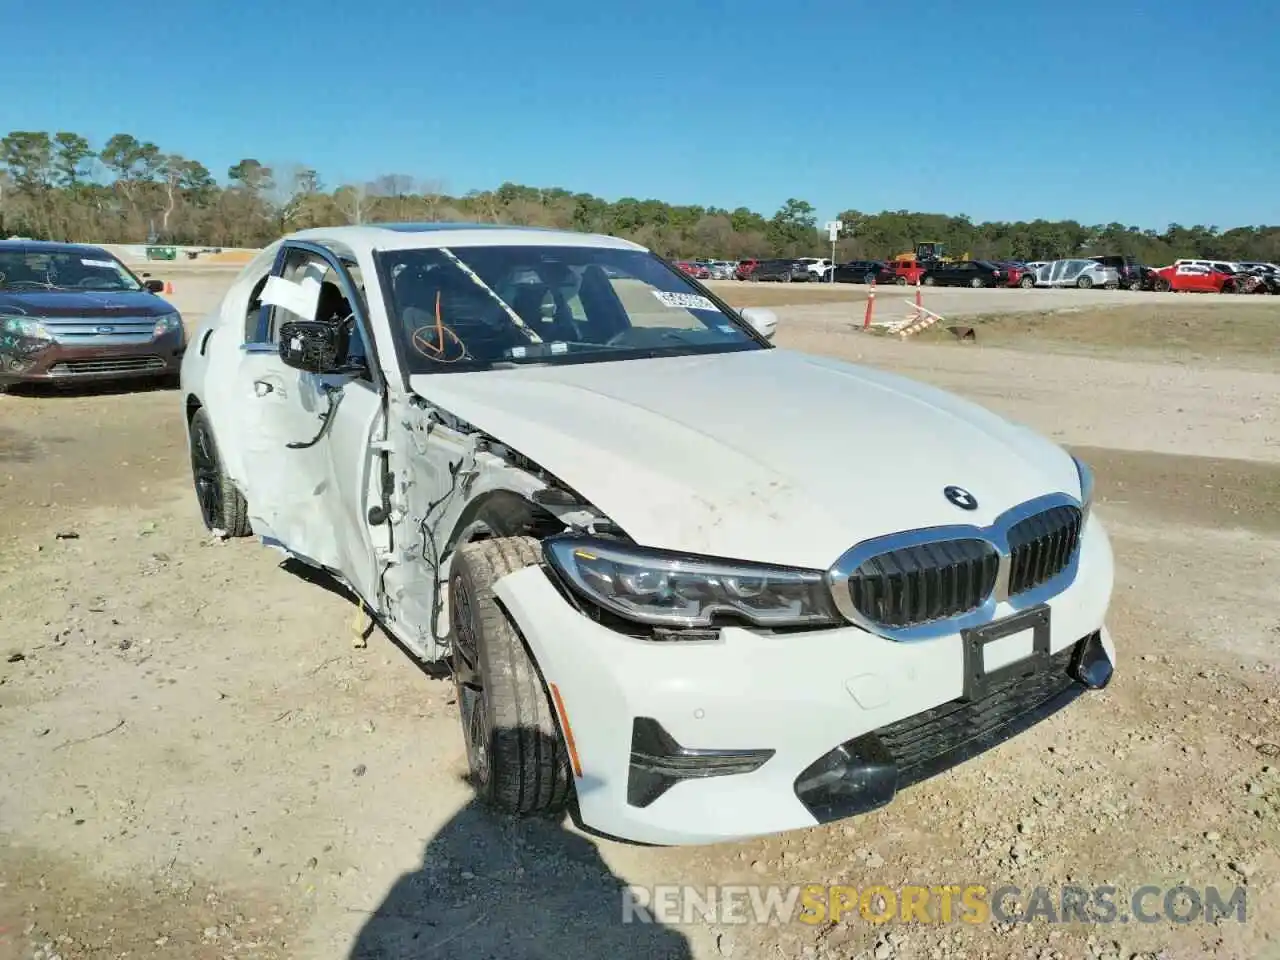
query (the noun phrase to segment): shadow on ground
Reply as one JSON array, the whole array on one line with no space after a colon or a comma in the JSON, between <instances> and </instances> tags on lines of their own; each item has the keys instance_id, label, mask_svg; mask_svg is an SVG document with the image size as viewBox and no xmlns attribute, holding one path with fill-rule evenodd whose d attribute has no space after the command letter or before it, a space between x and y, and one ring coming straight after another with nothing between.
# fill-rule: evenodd
<instances>
[{"instance_id":1,"label":"shadow on ground","mask_svg":"<svg viewBox=\"0 0 1280 960\"><path fill-rule=\"evenodd\" d=\"M683 933L653 923L623 923L623 882L610 871L591 842L564 829L557 820L505 818L472 800L427 844L420 869L399 879L358 935L348 960L422 960L465 957L469 960L564 960L585 957L615 960L692 960L692 950Z\"/></svg>"}]
</instances>

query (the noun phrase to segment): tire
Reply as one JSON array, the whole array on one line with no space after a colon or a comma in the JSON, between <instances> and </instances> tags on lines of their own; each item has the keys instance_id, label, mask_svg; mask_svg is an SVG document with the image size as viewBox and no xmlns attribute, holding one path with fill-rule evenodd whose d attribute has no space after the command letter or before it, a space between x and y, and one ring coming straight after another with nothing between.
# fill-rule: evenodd
<instances>
[{"instance_id":1,"label":"tire","mask_svg":"<svg viewBox=\"0 0 1280 960\"><path fill-rule=\"evenodd\" d=\"M504 575L539 563L542 553L535 538L511 537L474 542L459 548L452 565L449 585L451 655L459 712L473 785L482 802L505 813L523 816L557 814L567 807L573 793L568 757L543 680L517 629L496 600L491 586Z\"/></svg>"},{"instance_id":2,"label":"tire","mask_svg":"<svg viewBox=\"0 0 1280 960\"><path fill-rule=\"evenodd\" d=\"M189 423L189 446L193 479L204 525L211 531L220 531L228 537L243 537L251 534L246 500L227 476L222 466L210 421L204 408L198 408Z\"/></svg>"},{"instance_id":3,"label":"tire","mask_svg":"<svg viewBox=\"0 0 1280 960\"><path fill-rule=\"evenodd\" d=\"M1091 278L1087 276L1081 276L1077 281L1076 286L1080 289L1091 289L1093 285L1093 282Z\"/></svg>"},{"instance_id":4,"label":"tire","mask_svg":"<svg viewBox=\"0 0 1280 960\"><path fill-rule=\"evenodd\" d=\"M1127 288L1129 291L1138 292L1142 290L1142 280L1133 280L1128 283Z\"/></svg>"},{"instance_id":5,"label":"tire","mask_svg":"<svg viewBox=\"0 0 1280 960\"><path fill-rule=\"evenodd\" d=\"M903 276L896 277L895 283L899 286L907 286L908 282L907 278Z\"/></svg>"},{"instance_id":6,"label":"tire","mask_svg":"<svg viewBox=\"0 0 1280 960\"><path fill-rule=\"evenodd\" d=\"M985 285L983 280L979 277L974 277L969 281L969 286L974 289L982 288Z\"/></svg>"},{"instance_id":7,"label":"tire","mask_svg":"<svg viewBox=\"0 0 1280 960\"><path fill-rule=\"evenodd\" d=\"M782 282L787 283L792 282L792 276L790 272L786 272L788 273L783 274L781 278Z\"/></svg>"},{"instance_id":8,"label":"tire","mask_svg":"<svg viewBox=\"0 0 1280 960\"><path fill-rule=\"evenodd\" d=\"M1035 277L1028 275L1024 275L1019 280L1019 286L1023 289L1030 289L1034 287L1035 283Z\"/></svg>"},{"instance_id":9,"label":"tire","mask_svg":"<svg viewBox=\"0 0 1280 960\"><path fill-rule=\"evenodd\" d=\"M875 273L869 272L864 276L864 283L869 285L875 281L877 276Z\"/></svg>"},{"instance_id":10,"label":"tire","mask_svg":"<svg viewBox=\"0 0 1280 960\"><path fill-rule=\"evenodd\" d=\"M922 279L923 285L928 286L935 286L935 281L933 277L926 274Z\"/></svg>"},{"instance_id":11,"label":"tire","mask_svg":"<svg viewBox=\"0 0 1280 960\"><path fill-rule=\"evenodd\" d=\"M1171 283L1167 278L1159 277L1153 281L1153 292L1171 292Z\"/></svg>"}]
</instances>

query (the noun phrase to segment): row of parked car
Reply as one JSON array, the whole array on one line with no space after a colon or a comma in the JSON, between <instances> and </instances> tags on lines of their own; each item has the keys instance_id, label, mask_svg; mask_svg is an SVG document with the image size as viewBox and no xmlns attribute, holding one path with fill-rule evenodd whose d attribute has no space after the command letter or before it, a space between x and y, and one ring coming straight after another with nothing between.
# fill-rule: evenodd
<instances>
[{"instance_id":1,"label":"row of parked car","mask_svg":"<svg viewBox=\"0 0 1280 960\"><path fill-rule=\"evenodd\" d=\"M756 282L825 282L940 286L997 287L1067 287L1167 291L1280 294L1280 265L1257 261L1239 262L1183 258L1166 267L1152 268L1129 256L1108 255L1043 261L985 260L855 260L836 264L825 258L794 258L676 261L678 268L698 279L733 279Z\"/></svg>"}]
</instances>

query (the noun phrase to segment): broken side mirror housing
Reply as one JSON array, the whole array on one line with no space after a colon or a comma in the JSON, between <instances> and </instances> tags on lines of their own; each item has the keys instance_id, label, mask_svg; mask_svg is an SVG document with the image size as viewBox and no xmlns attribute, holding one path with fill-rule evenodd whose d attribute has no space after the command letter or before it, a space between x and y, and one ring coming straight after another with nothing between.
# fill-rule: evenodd
<instances>
[{"instance_id":1,"label":"broken side mirror housing","mask_svg":"<svg viewBox=\"0 0 1280 960\"><path fill-rule=\"evenodd\" d=\"M742 318L759 334L766 339L772 339L776 331L777 317L773 310L757 307L749 307L740 311Z\"/></svg>"},{"instance_id":2,"label":"broken side mirror housing","mask_svg":"<svg viewBox=\"0 0 1280 960\"><path fill-rule=\"evenodd\" d=\"M278 349L280 358L287 366L307 372L318 374L345 372L347 338L341 325L319 321L293 321L282 324L279 332Z\"/></svg>"}]
</instances>

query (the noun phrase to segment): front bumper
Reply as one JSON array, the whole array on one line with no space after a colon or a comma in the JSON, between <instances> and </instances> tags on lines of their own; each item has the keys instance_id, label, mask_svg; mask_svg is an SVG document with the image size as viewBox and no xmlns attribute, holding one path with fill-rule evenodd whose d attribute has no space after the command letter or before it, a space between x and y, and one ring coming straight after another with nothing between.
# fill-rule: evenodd
<instances>
[{"instance_id":1,"label":"front bumper","mask_svg":"<svg viewBox=\"0 0 1280 960\"><path fill-rule=\"evenodd\" d=\"M894 642L853 627L777 635L727 627L714 640L657 642L621 635L576 611L542 569L533 566L498 580L494 589L524 635L571 728L579 812L584 825L606 835L638 842L669 845L711 843L804 828L888 803L898 788L936 773L1003 740L1064 706L1089 687L1085 683L1039 679L997 701L960 701L965 692L965 642L959 633L917 642ZM1104 624L1113 584L1113 561L1106 533L1094 517L1082 537L1079 571L1072 585L1048 602L1047 655L1054 669L1068 670L1084 639L1108 676L1116 654ZM922 731L945 750L924 757ZM1006 603L997 610L997 621L1016 613Z\"/></svg>"},{"instance_id":2,"label":"front bumper","mask_svg":"<svg viewBox=\"0 0 1280 960\"><path fill-rule=\"evenodd\" d=\"M156 377L177 376L186 346L185 336L180 332L171 332L142 342L67 343L54 340L12 337L0 342L0 384L31 382L109 380L138 377Z\"/></svg>"}]
</instances>

